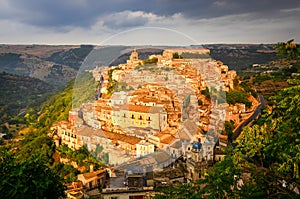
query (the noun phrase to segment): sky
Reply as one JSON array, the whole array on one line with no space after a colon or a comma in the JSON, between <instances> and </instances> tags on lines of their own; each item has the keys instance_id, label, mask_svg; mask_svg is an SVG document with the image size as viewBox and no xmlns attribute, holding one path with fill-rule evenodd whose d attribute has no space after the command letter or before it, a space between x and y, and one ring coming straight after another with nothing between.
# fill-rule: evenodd
<instances>
[{"instance_id":1,"label":"sky","mask_svg":"<svg viewBox=\"0 0 300 199\"><path fill-rule=\"evenodd\" d=\"M300 0L294 0L0 0L0 43L5 44L85 44L104 45L108 44L172 45L202 44L215 43L275 43L292 39L300 43Z\"/></svg>"}]
</instances>

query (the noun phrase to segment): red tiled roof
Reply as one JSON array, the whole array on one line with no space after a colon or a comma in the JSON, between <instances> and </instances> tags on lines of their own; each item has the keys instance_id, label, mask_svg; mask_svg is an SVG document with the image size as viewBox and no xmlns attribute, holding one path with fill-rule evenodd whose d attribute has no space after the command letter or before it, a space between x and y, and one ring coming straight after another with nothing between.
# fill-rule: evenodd
<instances>
[{"instance_id":1,"label":"red tiled roof","mask_svg":"<svg viewBox=\"0 0 300 199\"><path fill-rule=\"evenodd\" d=\"M101 169L103 170L99 170L87 173L81 174L84 178L86 180L88 180L92 178L96 177L100 174L102 174L106 172L106 169Z\"/></svg>"},{"instance_id":2,"label":"red tiled roof","mask_svg":"<svg viewBox=\"0 0 300 199\"><path fill-rule=\"evenodd\" d=\"M122 134L115 133L109 132L105 131L107 132L104 132L104 133L106 137L107 138L111 140L121 141L124 142L128 143L132 145L134 145L140 142L141 140L142 139L132 136L130 136Z\"/></svg>"}]
</instances>

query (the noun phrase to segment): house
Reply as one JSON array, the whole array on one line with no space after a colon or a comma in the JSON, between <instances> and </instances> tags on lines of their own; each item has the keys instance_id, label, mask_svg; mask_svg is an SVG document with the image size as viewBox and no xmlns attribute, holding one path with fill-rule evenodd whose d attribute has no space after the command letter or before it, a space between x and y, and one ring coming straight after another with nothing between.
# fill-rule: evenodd
<instances>
[{"instance_id":1,"label":"house","mask_svg":"<svg viewBox=\"0 0 300 199\"><path fill-rule=\"evenodd\" d=\"M160 131L166 127L167 123L167 113L165 109L161 106L150 106L138 105L126 104L124 105L118 106L114 106L112 110L112 123L114 126L118 126L122 128L132 127L147 128L147 127Z\"/></svg>"},{"instance_id":2,"label":"house","mask_svg":"<svg viewBox=\"0 0 300 199\"><path fill-rule=\"evenodd\" d=\"M75 150L78 149L83 146L83 144L81 140L79 139L78 135L77 128L74 126L68 121L62 121L53 125L50 129L53 133L53 136L56 146L62 145L66 145L71 149Z\"/></svg>"},{"instance_id":3,"label":"house","mask_svg":"<svg viewBox=\"0 0 300 199\"><path fill-rule=\"evenodd\" d=\"M82 117L85 123L90 126L94 128L100 128L101 124L99 120L97 119L96 114L95 107L94 103L85 103L83 104L82 105Z\"/></svg>"},{"instance_id":4,"label":"house","mask_svg":"<svg viewBox=\"0 0 300 199\"><path fill-rule=\"evenodd\" d=\"M77 177L79 181L81 181L85 189L91 190L92 189L101 188L105 188L109 183L109 175L107 170L105 169L100 169L102 170L92 171L87 173L81 174L80 173Z\"/></svg>"},{"instance_id":5,"label":"house","mask_svg":"<svg viewBox=\"0 0 300 199\"><path fill-rule=\"evenodd\" d=\"M141 140L140 142L136 144L136 156L139 157L144 156L146 155L154 152L155 148L154 144L148 142L144 140Z\"/></svg>"}]
</instances>

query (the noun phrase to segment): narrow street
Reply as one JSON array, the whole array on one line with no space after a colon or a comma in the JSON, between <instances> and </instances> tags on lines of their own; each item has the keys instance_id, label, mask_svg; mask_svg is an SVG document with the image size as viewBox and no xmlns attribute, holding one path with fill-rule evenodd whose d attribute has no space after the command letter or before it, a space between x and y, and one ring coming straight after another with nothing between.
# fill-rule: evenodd
<instances>
[{"instance_id":1,"label":"narrow street","mask_svg":"<svg viewBox=\"0 0 300 199\"><path fill-rule=\"evenodd\" d=\"M240 134L242 131L243 127L247 126L250 122L256 119L261 112L262 109L266 103L266 102L263 96L261 95L259 95L260 100L260 104L259 105L251 116L252 117L250 117L243 122L235 129L233 133L232 140L233 141L237 138L238 138Z\"/></svg>"}]
</instances>

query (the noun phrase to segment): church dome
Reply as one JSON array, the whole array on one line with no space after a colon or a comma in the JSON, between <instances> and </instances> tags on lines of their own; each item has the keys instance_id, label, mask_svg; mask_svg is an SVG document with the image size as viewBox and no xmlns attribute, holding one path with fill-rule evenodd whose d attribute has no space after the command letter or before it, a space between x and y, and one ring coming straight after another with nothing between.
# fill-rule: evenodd
<instances>
[{"instance_id":1,"label":"church dome","mask_svg":"<svg viewBox=\"0 0 300 199\"><path fill-rule=\"evenodd\" d=\"M202 144L199 142L194 142L192 146L192 149L199 150L202 148Z\"/></svg>"}]
</instances>

